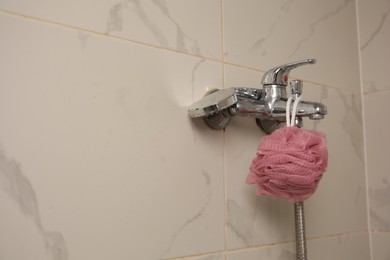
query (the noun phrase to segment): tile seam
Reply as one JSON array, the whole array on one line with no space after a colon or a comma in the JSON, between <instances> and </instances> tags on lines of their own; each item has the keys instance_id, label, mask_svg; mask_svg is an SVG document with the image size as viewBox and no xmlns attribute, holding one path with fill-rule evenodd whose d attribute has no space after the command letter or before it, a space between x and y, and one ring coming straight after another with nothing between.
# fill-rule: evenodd
<instances>
[{"instance_id":1,"label":"tile seam","mask_svg":"<svg viewBox=\"0 0 390 260\"><path fill-rule=\"evenodd\" d=\"M82 32L112 40L117 40L144 47L146 47L169 52L183 55L199 59L203 59L212 62L220 63L238 68L244 69L257 72L263 73L266 71L264 70L239 64L232 63L224 60L223 52L222 55L221 60L214 58L191 54L186 52L179 51L174 49L164 48L163 47L151 44L118 36L111 35L105 34L100 32L79 27L65 24L45 19L23 14L10 11L4 9L0 9L0 13L9 15L20 18L20 19L29 20L34 22L56 26L66 29L71 30ZM336 86L329 85L318 82L302 79L304 78L299 78L305 82L318 86L333 89L356 94L360 93L360 91L354 91L347 88ZM298 78L291 77L289 78L294 79Z\"/></svg>"},{"instance_id":2,"label":"tile seam","mask_svg":"<svg viewBox=\"0 0 390 260\"><path fill-rule=\"evenodd\" d=\"M364 97L365 96L368 96L378 94L390 92L390 89L382 89L380 90L367 92L363 92Z\"/></svg>"},{"instance_id":3,"label":"tile seam","mask_svg":"<svg viewBox=\"0 0 390 260\"><path fill-rule=\"evenodd\" d=\"M371 229L371 218L370 209L369 186L368 169L367 138L366 122L365 111L365 97L363 81L363 71L361 49L360 34L359 11L358 1L355 0L355 9L356 29L358 49L359 75L361 99L362 113L361 111L362 123L363 136L364 168L365 176L366 202L366 215L367 219L368 239L368 243L370 259L372 260L374 259L373 254L373 249Z\"/></svg>"},{"instance_id":4,"label":"tile seam","mask_svg":"<svg viewBox=\"0 0 390 260\"><path fill-rule=\"evenodd\" d=\"M224 198L223 202L224 214L223 224L224 228L224 257L223 255L224 260L227 260L227 253L226 253L228 249L227 238L227 220L228 216L227 209L227 154L227 148L226 150L227 144L227 137L225 129L223 131L223 156L224 154L223 163L223 172L224 180L223 178L224 188ZM225 70L224 47L224 4L223 0L220 0L220 14L221 46L221 59L222 86L223 90L226 86L225 85Z\"/></svg>"},{"instance_id":5,"label":"tile seam","mask_svg":"<svg viewBox=\"0 0 390 260\"><path fill-rule=\"evenodd\" d=\"M377 229L373 229L372 228L371 233L375 233L373 234L377 233L381 233L390 234L390 230L385 230Z\"/></svg>"},{"instance_id":6,"label":"tile seam","mask_svg":"<svg viewBox=\"0 0 390 260\"><path fill-rule=\"evenodd\" d=\"M216 251L212 252L202 253L192 255L177 257L164 259L167 260L175 260L190 259L200 257L206 256L210 256L218 254L224 253L224 251Z\"/></svg>"},{"instance_id":7,"label":"tile seam","mask_svg":"<svg viewBox=\"0 0 390 260\"><path fill-rule=\"evenodd\" d=\"M296 242L293 240L290 241L287 241L280 243L263 244L263 245L249 247L243 248L232 249L227 252L243 252L257 249L268 248L292 244ZM354 236L362 234L369 233L366 229L365 231L353 232L336 234L324 236L307 238L306 240L309 241L313 241L329 239L340 237L347 237Z\"/></svg>"},{"instance_id":8,"label":"tile seam","mask_svg":"<svg viewBox=\"0 0 390 260\"><path fill-rule=\"evenodd\" d=\"M178 260L184 258L193 258L201 256L205 256L218 254L225 253L226 256L228 254L226 253L244 252L258 249L262 249L276 247L285 245L294 244L295 240L284 241L286 242L276 243L264 244L260 245L247 247L244 248L228 249L229 250L210 252L206 253L187 256L180 257L176 258L171 258L168 260ZM325 236L322 236L307 238L307 241L315 241L335 238L342 237L350 237L365 234L369 234L369 233L366 229L362 231L350 232L334 234Z\"/></svg>"},{"instance_id":9,"label":"tile seam","mask_svg":"<svg viewBox=\"0 0 390 260\"><path fill-rule=\"evenodd\" d=\"M44 24L61 27L61 28L74 31L82 32L101 37L108 39L117 40L130 43L136 45L165 51L183 55L195 58L209 61L218 63L222 63L222 61L218 59L214 58L197 55L173 49L166 48L159 46L131 39L113 35L107 34L100 32L92 30L71 25L68 25L61 23L45 19L23 14L18 13L2 9L0 9L0 13L1 13L22 19L39 23Z\"/></svg>"}]
</instances>

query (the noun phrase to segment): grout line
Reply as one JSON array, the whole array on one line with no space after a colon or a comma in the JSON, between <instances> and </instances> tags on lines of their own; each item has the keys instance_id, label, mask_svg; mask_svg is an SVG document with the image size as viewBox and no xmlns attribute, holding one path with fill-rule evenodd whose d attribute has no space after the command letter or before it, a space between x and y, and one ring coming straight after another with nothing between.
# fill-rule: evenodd
<instances>
[{"instance_id":1,"label":"grout line","mask_svg":"<svg viewBox=\"0 0 390 260\"><path fill-rule=\"evenodd\" d=\"M252 246L244 248L229 249L225 250L218 251L206 253L180 257L175 258L171 258L168 260L177 260L185 258L186 259L196 258L196 257L212 255L217 254L221 254L225 253L225 258L226 260L227 253L231 253L244 252L259 249L263 249L294 244L295 240L290 240L292 241L288 241L277 243L264 244L256 246ZM329 235L325 236L321 236L308 238L305 240L310 241L316 241L343 237L347 237L354 236L369 233L367 230L362 230L364 231L349 232ZM384 233L390 233L390 231L388 232L381 232Z\"/></svg>"},{"instance_id":2,"label":"grout line","mask_svg":"<svg viewBox=\"0 0 390 260\"><path fill-rule=\"evenodd\" d=\"M70 30L74 30L90 34L97 36L118 40L142 46L166 51L180 54L196 58L204 59L209 61L216 62L220 63L222 61L215 58L201 56L173 49L165 48L160 46L147 43L118 36L107 34L100 32L71 25L68 25L53 21L45 19L35 17L28 15L13 12L8 10L0 9L0 13L9 15L23 19L33 21L35 22L48 24L61 27L62 28Z\"/></svg>"},{"instance_id":3,"label":"grout line","mask_svg":"<svg viewBox=\"0 0 390 260\"><path fill-rule=\"evenodd\" d=\"M378 229L380 230L371 230L371 233L379 233L386 234L390 234L390 230L382 230Z\"/></svg>"},{"instance_id":4,"label":"grout line","mask_svg":"<svg viewBox=\"0 0 390 260\"><path fill-rule=\"evenodd\" d=\"M223 224L224 228L224 254L223 256L224 260L228 260L227 252L228 248L227 235L228 231L227 230L228 212L227 207L227 153L227 135L225 129L223 131L223 171L224 177L223 181L224 185L224 198L223 202L224 214L224 220ZM224 35L224 0L220 0L220 6L221 40L221 57L222 65L221 67L222 71L221 76L222 74L222 89L226 89L225 82L225 60L224 53L225 49L224 40L225 40Z\"/></svg>"},{"instance_id":5,"label":"grout line","mask_svg":"<svg viewBox=\"0 0 390 260\"><path fill-rule=\"evenodd\" d=\"M233 67L245 69L250 70L256 72L264 73L267 71L251 67L244 65L237 64L233 63L223 60L223 61L226 65L233 66ZM224 56L223 57L224 59Z\"/></svg>"},{"instance_id":6,"label":"grout line","mask_svg":"<svg viewBox=\"0 0 390 260\"><path fill-rule=\"evenodd\" d=\"M344 237L358 235L366 233L370 233L369 232L368 230L362 230L364 231L348 232L337 234L336 234L325 236L311 237L307 238L308 241L313 240L313 241L320 240L335 238L340 237Z\"/></svg>"},{"instance_id":7,"label":"grout line","mask_svg":"<svg viewBox=\"0 0 390 260\"><path fill-rule=\"evenodd\" d=\"M377 94L385 93L390 92L390 89L383 89L379 90L372 91L366 92L364 92L364 89L362 92L364 96L367 96Z\"/></svg>"},{"instance_id":8,"label":"grout line","mask_svg":"<svg viewBox=\"0 0 390 260\"><path fill-rule=\"evenodd\" d=\"M184 55L195 58L202 59L212 62L220 63L234 67L262 73L266 71L259 69L243 65L231 63L224 60L224 44L223 23L221 27L222 31L222 53L221 60L216 58L206 57L199 55L192 54L173 49L170 49L155 45L146 43L139 41L126 38L118 36L110 35L96 31L83 28L75 26L69 25L64 24L45 19L35 17L14 12L2 9L0 9L0 13L9 15L23 19L33 21L35 22L48 24L61 27L62 28L70 30L74 30L86 33L97 36L104 37L109 39L118 40L141 46L155 49L179 54ZM342 91L357 94L357 92L345 88L328 85L318 82L301 79L305 82L318 86ZM223 10L221 10L221 22L223 22ZM221 0L221 7L223 7L223 0ZM289 77L292 79L297 79L293 77Z\"/></svg>"},{"instance_id":9,"label":"grout line","mask_svg":"<svg viewBox=\"0 0 390 260\"><path fill-rule=\"evenodd\" d=\"M366 230L363 231L351 232L335 234L323 236L313 237L308 237L307 236L306 241L313 241L329 239L340 237L344 237L357 235L367 233L369 232ZM264 245L255 246L244 248L234 249L230 250L230 252L243 251L255 249L272 247L281 246L295 243L295 240L290 240L292 241L287 241L279 243L263 244Z\"/></svg>"},{"instance_id":10,"label":"grout line","mask_svg":"<svg viewBox=\"0 0 390 260\"><path fill-rule=\"evenodd\" d=\"M223 253L225 251L217 251L213 252L210 252L197 254L185 256L171 258L165 259L168 260L176 260L189 259L201 257L206 256L215 255Z\"/></svg>"},{"instance_id":11,"label":"grout line","mask_svg":"<svg viewBox=\"0 0 390 260\"><path fill-rule=\"evenodd\" d=\"M240 248L228 250L228 252L243 252L258 249L269 248L287 245L296 243L295 242L295 240L290 240L292 241L287 241L280 243L262 244L264 245L253 246L244 248ZM361 234L370 233L366 230L363 231L353 232L336 234L325 236L307 238L306 241L314 241L330 239L334 238L343 237L353 236Z\"/></svg>"},{"instance_id":12,"label":"grout line","mask_svg":"<svg viewBox=\"0 0 390 260\"><path fill-rule=\"evenodd\" d=\"M368 166L368 162L367 157L368 159L367 146L367 135L365 111L365 98L363 82L362 67L361 47L360 36L360 29L359 18L358 20L359 14L358 1L355 0L355 12L357 32L358 54L359 65L360 87L361 94L362 114L363 141L364 157L364 165L365 177L366 199L366 207L367 225L368 231L369 247L370 259L373 260L373 249L371 229L371 217L370 210L369 189Z\"/></svg>"},{"instance_id":13,"label":"grout line","mask_svg":"<svg viewBox=\"0 0 390 260\"><path fill-rule=\"evenodd\" d=\"M279 246L290 245L288 244L292 244L295 242L292 240L290 241L288 241L280 243L262 244L262 245L246 247L247 248L238 248L229 250L230 253L241 252L251 251L251 250L267 248L271 248Z\"/></svg>"}]
</instances>

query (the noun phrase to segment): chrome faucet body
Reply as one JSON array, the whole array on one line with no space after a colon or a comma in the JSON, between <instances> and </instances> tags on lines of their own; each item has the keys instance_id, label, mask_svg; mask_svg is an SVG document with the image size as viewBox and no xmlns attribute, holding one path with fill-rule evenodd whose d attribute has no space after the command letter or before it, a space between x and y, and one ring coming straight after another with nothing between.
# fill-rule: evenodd
<instances>
[{"instance_id":1,"label":"chrome faucet body","mask_svg":"<svg viewBox=\"0 0 390 260\"><path fill-rule=\"evenodd\" d=\"M314 59L307 60L291 63L276 67L266 72L262 79L263 89L253 88L232 88L219 90L205 97L188 108L191 117L204 117L208 125L214 129L222 129L226 127L233 116L250 117L256 118L257 123L265 132L270 133L281 126L285 122L287 99L287 85L289 72L296 67L308 64L316 64ZM327 110L326 106L320 103L307 101L300 101L297 111L298 125L302 117L308 117L311 119L322 119L327 114ZM302 92L302 82L299 80L291 80L290 84L292 95L298 97Z\"/></svg>"}]
</instances>

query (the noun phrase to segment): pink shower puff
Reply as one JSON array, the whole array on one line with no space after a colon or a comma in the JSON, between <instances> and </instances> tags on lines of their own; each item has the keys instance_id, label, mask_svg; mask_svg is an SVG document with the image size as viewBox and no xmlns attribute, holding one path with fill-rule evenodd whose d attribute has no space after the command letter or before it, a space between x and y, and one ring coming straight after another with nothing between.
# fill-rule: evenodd
<instances>
[{"instance_id":1,"label":"pink shower puff","mask_svg":"<svg viewBox=\"0 0 390 260\"><path fill-rule=\"evenodd\" d=\"M302 129L294 126L278 129L270 135L263 137L257 151L257 155L250 167L250 172L246 180L247 184L257 184L257 195L265 195L285 198L292 202L298 202L303 201L310 197L316 190L319 182L326 169L328 161L328 155L325 136L321 133L315 131Z\"/></svg>"}]
</instances>

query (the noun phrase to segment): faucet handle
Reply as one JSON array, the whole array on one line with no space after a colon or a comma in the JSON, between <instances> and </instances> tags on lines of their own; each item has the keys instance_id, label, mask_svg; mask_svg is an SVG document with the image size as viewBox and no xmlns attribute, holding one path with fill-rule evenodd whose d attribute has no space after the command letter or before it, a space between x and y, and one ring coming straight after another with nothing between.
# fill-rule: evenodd
<instances>
[{"instance_id":1,"label":"faucet handle","mask_svg":"<svg viewBox=\"0 0 390 260\"><path fill-rule=\"evenodd\" d=\"M304 60L290 63L275 67L275 68L271 69L265 73L262 79L262 84L265 85L272 85L287 86L288 76L289 72L293 69L300 66L308 64L315 64L317 60L313 59L306 59L308 60Z\"/></svg>"}]
</instances>

